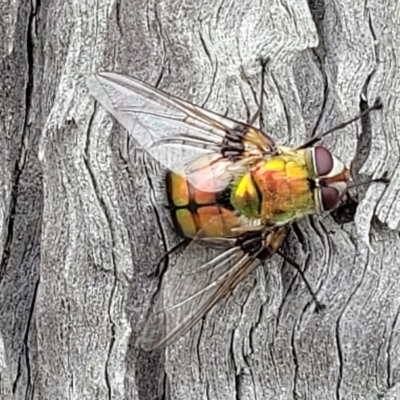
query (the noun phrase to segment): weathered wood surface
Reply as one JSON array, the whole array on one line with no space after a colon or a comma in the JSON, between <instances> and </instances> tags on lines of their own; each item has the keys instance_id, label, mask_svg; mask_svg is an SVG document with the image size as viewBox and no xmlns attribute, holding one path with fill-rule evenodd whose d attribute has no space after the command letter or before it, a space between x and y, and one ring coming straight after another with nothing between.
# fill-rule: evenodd
<instances>
[{"instance_id":1,"label":"weathered wood surface","mask_svg":"<svg viewBox=\"0 0 400 400\"><path fill-rule=\"evenodd\" d=\"M78 1L28 2L5 0L1 3L0 174L0 395L2 399L245 399L400 399L400 300L399 177L399 63L400 9L397 1L302 0L226 1ZM325 130L357 114L362 106L381 95L384 109L326 139L324 143L347 163L353 162L355 178L380 177L386 172L393 179L386 189L381 183L352 191L353 198L360 202L352 221L342 222L345 215L353 216L351 207L328 217L315 217L302 221L290 236L284 250L305 266L306 274L328 310L316 315L305 287L291 268L276 257L242 282L232 294L187 335L164 353L147 354L135 345L158 282L151 274L160 255L178 241L164 217L163 207L154 200L153 182L159 168L136 150L128 135L89 97L85 82L87 74L99 70L115 70L140 78L180 97L244 121L256 110L260 76L259 57L272 59L266 80L264 124L277 141L293 145L301 143L314 129Z\"/></svg>"}]
</instances>

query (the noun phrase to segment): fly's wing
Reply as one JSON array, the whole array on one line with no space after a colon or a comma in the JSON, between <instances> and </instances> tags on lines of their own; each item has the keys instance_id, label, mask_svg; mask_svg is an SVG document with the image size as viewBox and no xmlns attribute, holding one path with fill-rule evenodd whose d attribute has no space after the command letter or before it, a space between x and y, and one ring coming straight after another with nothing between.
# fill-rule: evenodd
<instances>
[{"instance_id":1,"label":"fly's wing","mask_svg":"<svg viewBox=\"0 0 400 400\"><path fill-rule=\"evenodd\" d=\"M87 84L93 97L126 129L133 135L139 146L170 170L176 171L177 166L186 165L199 156L210 155L213 160L217 154L221 160L234 153L240 153L243 149L243 157L250 152L262 155L276 152L275 142L268 136L259 130L250 126L206 110L164 92L134 78L110 72L102 72L88 77Z\"/></svg>"},{"instance_id":2,"label":"fly's wing","mask_svg":"<svg viewBox=\"0 0 400 400\"><path fill-rule=\"evenodd\" d=\"M179 259L177 264L168 269L163 278L159 294L140 340L141 347L147 350L153 350L171 344L193 327L207 312L230 292L246 275L257 267L263 261L274 253L281 245L287 233L286 228L279 228L269 233L263 241L263 245L256 252L249 252L257 239L255 235L246 241L244 237L236 239L236 245L223 250L198 248L197 255L191 245L186 249Z\"/></svg>"}]
</instances>

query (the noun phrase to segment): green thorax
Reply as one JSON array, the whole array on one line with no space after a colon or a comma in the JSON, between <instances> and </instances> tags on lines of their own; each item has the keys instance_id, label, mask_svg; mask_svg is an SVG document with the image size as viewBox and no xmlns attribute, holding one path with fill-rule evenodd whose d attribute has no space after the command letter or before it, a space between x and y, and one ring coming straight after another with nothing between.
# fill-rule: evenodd
<instances>
[{"instance_id":1,"label":"green thorax","mask_svg":"<svg viewBox=\"0 0 400 400\"><path fill-rule=\"evenodd\" d=\"M247 173L237 181L231 193L231 202L235 209L248 218L261 218L268 224L277 224L282 225L300 217L315 212L315 205L314 194L310 182L312 171L308 165L304 151L300 150L272 157L257 164Z\"/></svg>"}]
</instances>

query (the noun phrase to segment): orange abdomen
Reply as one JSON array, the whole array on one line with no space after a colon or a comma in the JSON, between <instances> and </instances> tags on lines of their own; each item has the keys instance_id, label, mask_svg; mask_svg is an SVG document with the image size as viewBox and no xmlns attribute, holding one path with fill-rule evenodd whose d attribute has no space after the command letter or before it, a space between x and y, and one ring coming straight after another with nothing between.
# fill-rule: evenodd
<instances>
[{"instance_id":1,"label":"orange abdomen","mask_svg":"<svg viewBox=\"0 0 400 400\"><path fill-rule=\"evenodd\" d=\"M230 204L229 189L213 191L212 187L217 185L209 185L210 191L201 190L188 181L184 173L179 174L174 172L168 172L166 182L168 199L174 226L178 233L184 237L193 238L197 235L203 237L223 237L232 236L231 228L239 225L238 217L234 213L233 208Z\"/></svg>"}]
</instances>

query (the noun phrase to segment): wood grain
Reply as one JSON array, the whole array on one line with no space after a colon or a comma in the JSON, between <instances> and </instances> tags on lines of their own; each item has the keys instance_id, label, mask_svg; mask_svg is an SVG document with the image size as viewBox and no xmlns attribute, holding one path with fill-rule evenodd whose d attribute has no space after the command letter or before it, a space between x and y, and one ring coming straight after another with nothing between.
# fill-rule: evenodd
<instances>
[{"instance_id":1,"label":"wood grain","mask_svg":"<svg viewBox=\"0 0 400 400\"><path fill-rule=\"evenodd\" d=\"M400 263L399 138L399 66L400 6L397 1L269 0L253 1L195 0L79 1L28 2L2 0L0 20L0 234L0 398L5 399L318 399L400 399ZM392 182L351 190L352 203L329 216L317 216L297 223L283 250L304 266L307 277L328 309L316 315L305 287L293 269L277 256L249 276L193 330L164 352L145 353L136 344L160 281L152 274L161 255L179 241L172 230L159 197L159 166L135 148L135 142L90 98L85 83L87 75L98 70L112 70L135 76L168 92L212 110L245 121L256 111L259 98L261 71L259 59L270 57L264 95L263 126L280 144L299 145L315 131L324 131L350 118L380 95L385 108L327 138L324 143L333 153L352 166L355 180L388 175ZM168 258L171 269L180 255Z\"/></svg>"}]
</instances>

